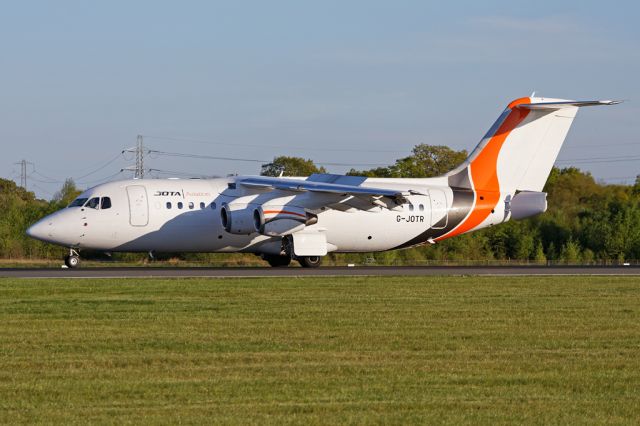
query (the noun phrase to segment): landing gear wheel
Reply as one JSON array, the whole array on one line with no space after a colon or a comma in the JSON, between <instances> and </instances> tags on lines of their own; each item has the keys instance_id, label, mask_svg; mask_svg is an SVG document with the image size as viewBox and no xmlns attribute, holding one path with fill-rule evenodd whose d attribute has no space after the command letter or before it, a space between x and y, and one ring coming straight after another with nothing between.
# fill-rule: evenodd
<instances>
[{"instance_id":1,"label":"landing gear wheel","mask_svg":"<svg viewBox=\"0 0 640 426\"><path fill-rule=\"evenodd\" d=\"M305 256L301 257L298 257L297 259L301 266L307 268L316 268L320 266L322 262L322 257L320 256Z\"/></svg>"},{"instance_id":2,"label":"landing gear wheel","mask_svg":"<svg viewBox=\"0 0 640 426\"><path fill-rule=\"evenodd\" d=\"M289 256L278 256L273 255L269 256L264 256L263 259L267 261L271 267L286 267L290 265L291 259Z\"/></svg>"},{"instance_id":3,"label":"landing gear wheel","mask_svg":"<svg viewBox=\"0 0 640 426\"><path fill-rule=\"evenodd\" d=\"M67 267L72 269L78 267L80 263L80 259L79 256L75 255L67 255L64 260Z\"/></svg>"}]
</instances>

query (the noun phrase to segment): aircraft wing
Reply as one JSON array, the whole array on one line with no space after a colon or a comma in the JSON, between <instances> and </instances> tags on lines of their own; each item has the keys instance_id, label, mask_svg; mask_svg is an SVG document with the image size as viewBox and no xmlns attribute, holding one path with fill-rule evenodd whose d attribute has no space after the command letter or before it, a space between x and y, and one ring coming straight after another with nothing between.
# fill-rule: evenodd
<instances>
[{"instance_id":1,"label":"aircraft wing","mask_svg":"<svg viewBox=\"0 0 640 426\"><path fill-rule=\"evenodd\" d=\"M342 198L349 197L371 197L373 204L379 205L388 203L378 202L383 197L391 200L397 205L405 203L408 192L393 189L389 189L366 187L359 185L366 179L364 178L325 174L314 174L305 180L299 179L280 178L272 177L253 177L241 178L236 183L248 189L256 189L264 191L273 190L277 190L295 193L302 193L306 192L313 193L334 194Z\"/></svg>"}]
</instances>

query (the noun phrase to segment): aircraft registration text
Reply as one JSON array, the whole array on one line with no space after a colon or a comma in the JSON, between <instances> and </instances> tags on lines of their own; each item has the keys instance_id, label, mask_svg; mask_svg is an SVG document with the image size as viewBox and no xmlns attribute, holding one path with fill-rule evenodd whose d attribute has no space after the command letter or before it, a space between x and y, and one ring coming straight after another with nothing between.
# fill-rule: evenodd
<instances>
[{"instance_id":1,"label":"aircraft registration text","mask_svg":"<svg viewBox=\"0 0 640 426\"><path fill-rule=\"evenodd\" d=\"M397 215L396 220L399 224L401 222L414 223L418 222L423 224L424 220L424 216L420 215L410 215L406 217L400 216L402 215Z\"/></svg>"}]
</instances>

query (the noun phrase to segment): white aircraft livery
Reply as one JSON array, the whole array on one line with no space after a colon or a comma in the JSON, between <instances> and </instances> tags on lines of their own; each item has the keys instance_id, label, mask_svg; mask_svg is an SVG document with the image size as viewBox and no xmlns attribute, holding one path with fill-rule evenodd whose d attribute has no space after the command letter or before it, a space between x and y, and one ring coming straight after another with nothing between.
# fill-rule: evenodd
<instances>
[{"instance_id":1,"label":"white aircraft livery","mask_svg":"<svg viewBox=\"0 0 640 426\"><path fill-rule=\"evenodd\" d=\"M40 220L26 231L33 238L70 248L65 263L71 268L79 265L79 250L87 249L111 252L245 252L258 254L272 266L287 266L295 259L304 267L319 267L323 256L331 252L376 252L403 248L430 243L505 222L534 216L547 210L546 194L542 190L579 107L615 104L619 101L574 101L526 96L511 102L464 163L444 175L431 178L370 178L329 174L317 174L301 178L252 176L238 176L210 179L172 179L128 180L105 183L86 190L67 207Z\"/></svg>"}]
</instances>

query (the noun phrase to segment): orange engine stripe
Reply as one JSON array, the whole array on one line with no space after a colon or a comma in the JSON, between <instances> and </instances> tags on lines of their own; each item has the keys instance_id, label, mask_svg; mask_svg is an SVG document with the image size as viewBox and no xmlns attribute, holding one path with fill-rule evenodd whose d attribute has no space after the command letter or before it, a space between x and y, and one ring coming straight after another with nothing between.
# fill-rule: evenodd
<instances>
[{"instance_id":1,"label":"orange engine stripe","mask_svg":"<svg viewBox=\"0 0 640 426\"><path fill-rule=\"evenodd\" d=\"M435 239L439 240L455 236L468 231L482 223L491 213L500 200L500 188L497 173L497 161L499 153L509 134L528 116L529 110L514 107L523 103L530 103L530 98L526 97L511 102L508 106L511 111L487 144L469 166L475 194L475 206L465 221L448 233Z\"/></svg>"},{"instance_id":2,"label":"orange engine stripe","mask_svg":"<svg viewBox=\"0 0 640 426\"><path fill-rule=\"evenodd\" d=\"M295 212L288 211L282 210L264 210L263 213L266 214L279 214L283 213L284 214L288 214L298 216L305 218L306 218L306 215Z\"/></svg>"}]
</instances>

